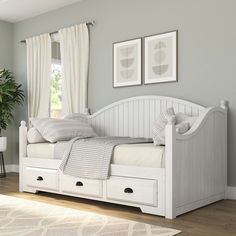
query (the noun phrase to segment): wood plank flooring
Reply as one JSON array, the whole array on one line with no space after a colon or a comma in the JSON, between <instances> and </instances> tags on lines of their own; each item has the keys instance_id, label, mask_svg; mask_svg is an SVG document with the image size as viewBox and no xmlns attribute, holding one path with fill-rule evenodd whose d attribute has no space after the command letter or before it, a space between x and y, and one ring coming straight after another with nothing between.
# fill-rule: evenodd
<instances>
[{"instance_id":1,"label":"wood plank flooring","mask_svg":"<svg viewBox=\"0 0 236 236\"><path fill-rule=\"evenodd\" d=\"M47 203L81 210L94 212L98 213L142 222L161 226L170 227L181 230L182 231L181 236L236 236L236 201L228 200L221 201L180 216L173 220L166 220L165 218L141 213L140 209L119 205L106 203L78 198L70 197L54 194L45 193L41 192L37 194L21 193L18 190L18 174L14 173L9 173L6 178L0 179L0 194L18 197Z\"/></svg>"}]
</instances>

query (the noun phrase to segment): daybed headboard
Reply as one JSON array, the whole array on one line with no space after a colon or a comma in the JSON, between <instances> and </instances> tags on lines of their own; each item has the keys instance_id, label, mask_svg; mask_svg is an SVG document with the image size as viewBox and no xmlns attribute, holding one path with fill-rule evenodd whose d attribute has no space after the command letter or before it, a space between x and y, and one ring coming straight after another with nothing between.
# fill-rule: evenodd
<instances>
[{"instance_id":1,"label":"daybed headboard","mask_svg":"<svg viewBox=\"0 0 236 236\"><path fill-rule=\"evenodd\" d=\"M139 96L122 100L111 104L103 108L95 113L89 117L89 122L95 130L99 135L116 136L144 137L149 138L152 134L152 126L155 119L159 116L160 112L166 109L166 108L173 107L176 113L178 112L182 112L189 115L195 116L199 115L200 112L205 109L205 107L186 101L174 98L169 97L157 96Z\"/></svg>"}]
</instances>

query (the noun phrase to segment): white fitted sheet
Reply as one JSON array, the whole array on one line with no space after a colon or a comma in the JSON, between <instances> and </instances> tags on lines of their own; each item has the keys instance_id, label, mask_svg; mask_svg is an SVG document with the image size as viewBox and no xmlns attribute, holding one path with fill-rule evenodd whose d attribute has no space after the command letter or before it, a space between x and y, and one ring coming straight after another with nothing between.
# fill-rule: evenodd
<instances>
[{"instance_id":1,"label":"white fitted sheet","mask_svg":"<svg viewBox=\"0 0 236 236\"><path fill-rule=\"evenodd\" d=\"M164 167L164 146L156 146L151 143L141 143L137 144L122 144L115 147L111 163L113 164L138 166L149 167L160 168ZM55 144L47 143L38 143L36 144L29 144L27 147L27 156L29 157L36 158L55 159L54 150L55 152Z\"/></svg>"}]
</instances>

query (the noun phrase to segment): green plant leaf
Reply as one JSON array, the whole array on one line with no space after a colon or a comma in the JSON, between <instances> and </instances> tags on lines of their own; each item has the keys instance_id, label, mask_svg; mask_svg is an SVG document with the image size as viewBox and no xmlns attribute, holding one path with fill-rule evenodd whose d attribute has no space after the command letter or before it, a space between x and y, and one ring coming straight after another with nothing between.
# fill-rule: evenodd
<instances>
[{"instance_id":1,"label":"green plant leaf","mask_svg":"<svg viewBox=\"0 0 236 236\"><path fill-rule=\"evenodd\" d=\"M14 78L13 74L9 71L5 69L1 70L0 71L0 132L2 129L6 129L8 124L13 120L13 111L16 105L20 105L23 103L24 99L24 93L22 89L21 88L22 85L17 83Z\"/></svg>"}]
</instances>

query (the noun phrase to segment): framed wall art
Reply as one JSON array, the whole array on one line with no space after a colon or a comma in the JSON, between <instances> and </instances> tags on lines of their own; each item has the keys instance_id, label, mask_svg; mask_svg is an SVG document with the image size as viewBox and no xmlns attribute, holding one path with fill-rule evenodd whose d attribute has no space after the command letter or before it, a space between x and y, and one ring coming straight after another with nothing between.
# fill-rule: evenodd
<instances>
[{"instance_id":1,"label":"framed wall art","mask_svg":"<svg viewBox=\"0 0 236 236\"><path fill-rule=\"evenodd\" d=\"M170 82L177 81L177 31L174 31L145 37L144 39L145 55L145 76L144 83L147 84L157 83Z\"/></svg>"},{"instance_id":2,"label":"framed wall art","mask_svg":"<svg viewBox=\"0 0 236 236\"><path fill-rule=\"evenodd\" d=\"M127 40L129 41L118 42L113 44L113 87L121 87L128 86L141 85L141 38L137 38L139 39Z\"/></svg>"}]
</instances>

